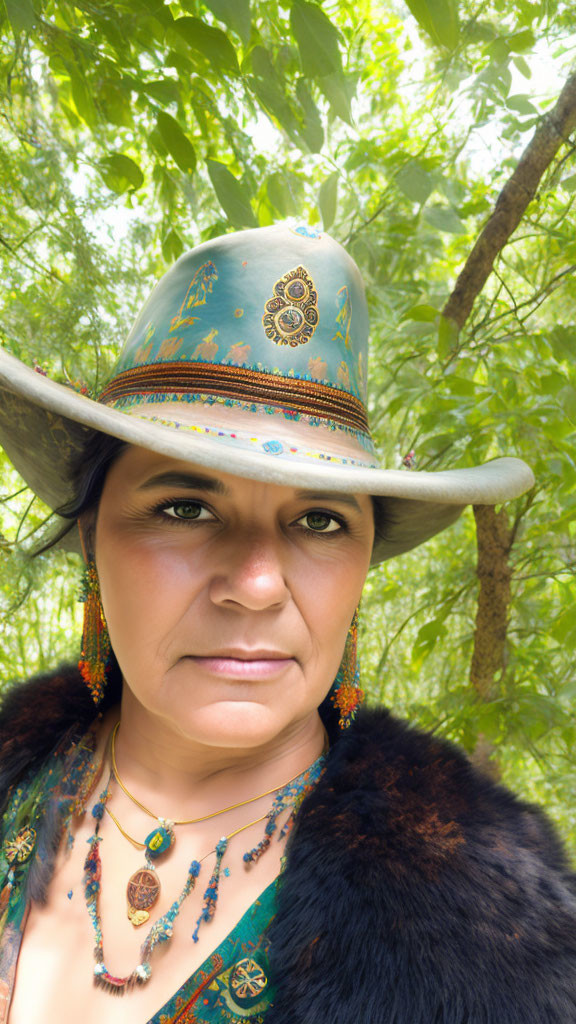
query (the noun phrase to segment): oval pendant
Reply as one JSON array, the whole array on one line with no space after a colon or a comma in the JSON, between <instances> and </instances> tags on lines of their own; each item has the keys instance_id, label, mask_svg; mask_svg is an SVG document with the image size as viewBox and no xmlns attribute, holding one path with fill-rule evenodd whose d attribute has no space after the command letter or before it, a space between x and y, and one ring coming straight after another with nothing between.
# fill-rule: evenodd
<instances>
[{"instance_id":1,"label":"oval pendant","mask_svg":"<svg viewBox=\"0 0 576 1024\"><path fill-rule=\"evenodd\" d=\"M150 908L155 904L160 894L161 887L159 878L153 869L147 867L138 870L129 879L126 890L128 918L134 926L138 927L150 918Z\"/></svg>"},{"instance_id":2,"label":"oval pendant","mask_svg":"<svg viewBox=\"0 0 576 1024\"><path fill-rule=\"evenodd\" d=\"M152 859L154 859L166 852L172 846L174 839L174 831L167 825L161 824L148 835L145 840L145 844L147 852Z\"/></svg>"}]
</instances>

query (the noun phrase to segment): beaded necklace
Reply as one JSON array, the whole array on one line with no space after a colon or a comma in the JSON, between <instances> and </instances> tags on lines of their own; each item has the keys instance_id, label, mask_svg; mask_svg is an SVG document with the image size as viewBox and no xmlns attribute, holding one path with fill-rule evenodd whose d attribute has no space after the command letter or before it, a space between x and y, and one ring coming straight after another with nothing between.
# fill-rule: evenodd
<instances>
[{"instance_id":1,"label":"beaded necklace","mask_svg":"<svg viewBox=\"0 0 576 1024\"><path fill-rule=\"evenodd\" d=\"M195 887L201 868L202 861L215 852L216 857L211 876L203 896L203 904L192 935L193 941L197 942L200 925L212 919L216 910L222 861L232 838L258 822L266 820L263 838L253 849L244 853L243 859L247 867L258 860L270 845L280 815L288 806L292 809L278 836L278 842L288 835L302 801L317 783L325 767L326 754L324 751L312 765L278 791L270 809L266 814L221 838L214 849L201 858L191 861L183 889L162 917L153 924L140 949L140 961L131 973L124 977L117 977L109 972L104 962L102 926L99 911L99 895L101 890L100 827L111 793L111 783L115 775L112 769L106 786L92 810L95 826L93 836L88 840L89 848L84 867L84 889L86 902L95 937L94 958L94 981L110 992L122 992L137 984L147 983L152 973L150 961L156 946L171 941L175 921L185 900ZM128 901L136 911L140 903L146 911L156 902L159 892L158 878L147 878L148 866L130 877Z\"/></svg>"}]
</instances>

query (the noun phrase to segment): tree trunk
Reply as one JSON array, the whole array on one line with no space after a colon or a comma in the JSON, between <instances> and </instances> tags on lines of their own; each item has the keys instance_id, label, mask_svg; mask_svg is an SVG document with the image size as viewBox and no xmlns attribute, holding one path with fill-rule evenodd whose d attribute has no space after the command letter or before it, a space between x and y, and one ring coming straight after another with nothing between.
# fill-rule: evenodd
<instances>
[{"instance_id":1,"label":"tree trunk","mask_svg":"<svg viewBox=\"0 0 576 1024\"><path fill-rule=\"evenodd\" d=\"M443 310L443 316L453 322L460 332L493 268L495 260L509 240L537 191L540 181L560 148L576 125L576 72L568 78L553 109L542 118L530 142L524 151L514 172L501 191L493 211L477 240L457 280L454 288ZM470 681L480 700L489 701L496 697L496 678L504 669L511 591L510 587L511 573L509 558L513 539L504 509L497 513L492 506L474 506L477 536L479 592L470 676ZM498 768L491 742L480 733L473 759L491 774L498 775Z\"/></svg>"},{"instance_id":2,"label":"tree trunk","mask_svg":"<svg viewBox=\"0 0 576 1024\"><path fill-rule=\"evenodd\" d=\"M505 652L511 593L511 570L508 561L512 543L512 536L504 509L497 512L493 506L475 505L474 510L476 525L478 555L477 572L479 587L473 652L470 670L470 682L481 701L490 701L496 697L495 681L505 664ZM473 759L492 775L498 775L493 746L485 736L479 734Z\"/></svg>"}]
</instances>

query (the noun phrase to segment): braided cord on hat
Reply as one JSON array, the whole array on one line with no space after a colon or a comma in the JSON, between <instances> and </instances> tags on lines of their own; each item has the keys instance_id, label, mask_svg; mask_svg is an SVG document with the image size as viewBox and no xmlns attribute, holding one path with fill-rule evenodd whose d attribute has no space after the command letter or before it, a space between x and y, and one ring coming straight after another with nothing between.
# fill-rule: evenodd
<instances>
[{"instance_id":1,"label":"braided cord on hat","mask_svg":"<svg viewBox=\"0 0 576 1024\"><path fill-rule=\"evenodd\" d=\"M121 372L109 382L97 400L108 405L128 396L155 393L197 393L217 395L232 399L273 405L320 418L330 419L369 434L366 409L360 400L347 392L316 381L274 375L242 367L196 363L160 363L130 368Z\"/></svg>"}]
</instances>

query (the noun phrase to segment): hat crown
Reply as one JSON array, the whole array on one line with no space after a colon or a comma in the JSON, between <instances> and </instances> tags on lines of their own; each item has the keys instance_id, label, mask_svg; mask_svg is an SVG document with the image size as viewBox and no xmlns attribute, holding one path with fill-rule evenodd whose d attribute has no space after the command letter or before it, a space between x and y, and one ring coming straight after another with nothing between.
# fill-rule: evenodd
<instances>
[{"instance_id":1,"label":"hat crown","mask_svg":"<svg viewBox=\"0 0 576 1024\"><path fill-rule=\"evenodd\" d=\"M368 316L363 284L357 266L342 247L330 237L311 228L278 225L225 235L207 242L184 254L157 284L132 327L113 376L144 366L197 364L215 367L240 367L279 377L316 381L354 396L365 405L368 344Z\"/></svg>"}]
</instances>

